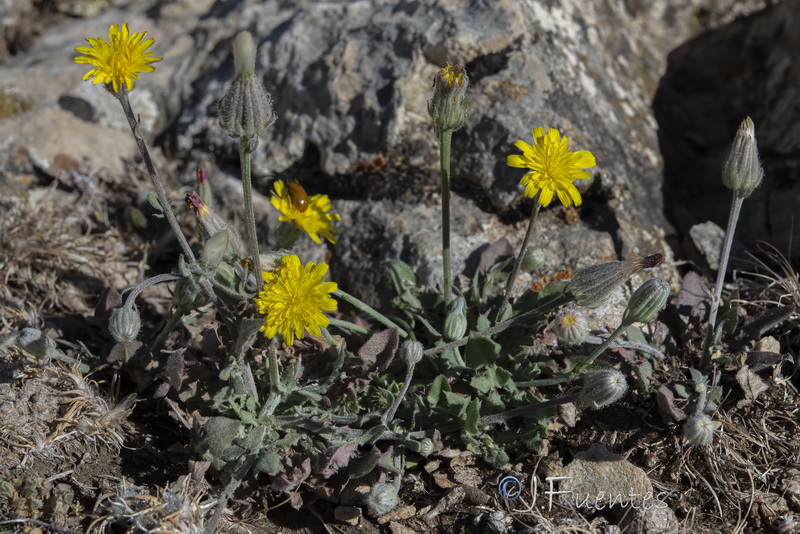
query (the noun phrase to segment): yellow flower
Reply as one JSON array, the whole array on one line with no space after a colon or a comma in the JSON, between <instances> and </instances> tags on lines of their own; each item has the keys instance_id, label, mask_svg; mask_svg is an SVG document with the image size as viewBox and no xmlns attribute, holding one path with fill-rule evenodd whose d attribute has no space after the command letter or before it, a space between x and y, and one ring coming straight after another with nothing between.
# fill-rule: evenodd
<instances>
[{"instance_id":1,"label":"yellow flower","mask_svg":"<svg viewBox=\"0 0 800 534\"><path fill-rule=\"evenodd\" d=\"M281 264L270 272L262 272L264 284L258 296L254 299L260 313L265 316L261 330L267 337L272 338L278 333L282 334L287 345L292 345L295 339L303 337L305 330L314 336L321 335L320 327L327 327L331 321L321 312L337 310L337 302L328 294L339 289L336 283L322 281L329 266L324 262L317 264L311 262L303 267L297 255L288 255L281 258Z\"/></svg>"},{"instance_id":2,"label":"yellow flower","mask_svg":"<svg viewBox=\"0 0 800 534\"><path fill-rule=\"evenodd\" d=\"M321 240L318 234L322 234L327 240L333 244L337 241L335 235L340 232L333 228L331 223L342 220L339 215L328 213L331 209L330 198L326 195L318 194L307 198L305 204L298 204L297 199L293 199L288 187L281 179L275 182L271 203L282 214L279 218L280 221L291 222L306 232L314 242L320 244ZM292 185L299 188L297 184Z\"/></svg>"},{"instance_id":3,"label":"yellow flower","mask_svg":"<svg viewBox=\"0 0 800 534\"><path fill-rule=\"evenodd\" d=\"M541 206L547 206L552 200L553 194L557 193L559 199L566 207L572 204L581 205L581 196L572 182L576 179L587 179L591 177L591 173L581 170L596 166L595 158L591 152L585 150L573 152L569 151L569 144L566 135L562 138L558 130L551 128L546 134L543 127L538 127L533 130L534 146L520 140L515 143L516 147L523 151L522 155L507 155L507 166L533 169L522 178L521 183L525 188L525 194L532 199L540 191L538 201Z\"/></svg>"},{"instance_id":4,"label":"yellow flower","mask_svg":"<svg viewBox=\"0 0 800 534\"><path fill-rule=\"evenodd\" d=\"M124 82L128 90L132 90L134 86L134 79L139 80L138 73L153 72L156 68L148 64L163 60L146 51L154 42L154 38L143 41L146 32L130 34L127 22L120 31L119 25L110 25L108 43L102 37L85 39L92 46L86 47L76 47L75 51L86 55L73 58L76 63L92 65L95 67L83 76L83 81L94 77L93 84L103 83L112 85L114 92L119 92Z\"/></svg>"}]
</instances>

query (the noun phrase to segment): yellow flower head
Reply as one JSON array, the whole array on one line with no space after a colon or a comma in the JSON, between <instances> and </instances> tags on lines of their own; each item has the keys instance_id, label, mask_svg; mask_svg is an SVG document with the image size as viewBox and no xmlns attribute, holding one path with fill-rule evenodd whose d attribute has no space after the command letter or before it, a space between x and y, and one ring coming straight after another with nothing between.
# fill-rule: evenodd
<instances>
[{"instance_id":1,"label":"yellow flower head","mask_svg":"<svg viewBox=\"0 0 800 534\"><path fill-rule=\"evenodd\" d=\"M264 284L258 296L254 299L260 313L264 315L264 324L261 329L267 337L272 338L278 333L282 334L287 345L292 345L295 339L303 337L305 330L314 336L321 335L320 327L327 327L331 321L321 312L337 310L337 302L328 294L339 289L336 283L322 281L329 267L324 261L317 264L311 262L303 267L297 255L288 255L281 258L281 264L270 272L262 272Z\"/></svg>"},{"instance_id":2,"label":"yellow flower head","mask_svg":"<svg viewBox=\"0 0 800 534\"><path fill-rule=\"evenodd\" d=\"M582 170L596 166L596 160L592 153L585 150L573 152L569 151L569 144L566 135L562 138L558 130L551 128L546 134L543 127L538 127L533 130L534 146L520 140L515 143L516 147L523 151L522 155L507 155L507 165L513 167L533 169L522 178L521 183L525 188L525 194L531 199L540 191L538 201L541 206L548 206L552 199L556 192L559 199L565 206L581 204L581 196L572 182L576 179L587 179L591 177L591 173Z\"/></svg>"},{"instance_id":3,"label":"yellow flower head","mask_svg":"<svg viewBox=\"0 0 800 534\"><path fill-rule=\"evenodd\" d=\"M143 40L147 32L135 33L131 34L127 23L120 29L118 25L110 25L108 43L102 37L85 39L92 46L86 47L76 47L75 51L86 55L73 58L76 63L92 65L95 67L83 76L83 81L94 77L93 84L103 83L112 85L114 92L119 92L124 82L128 90L132 90L134 86L134 79L139 80L138 73L153 72L156 68L148 64L163 60L146 51L154 42L154 39Z\"/></svg>"},{"instance_id":4,"label":"yellow flower head","mask_svg":"<svg viewBox=\"0 0 800 534\"><path fill-rule=\"evenodd\" d=\"M339 214L330 214L331 204L328 195L319 194L303 198L304 202L298 202L298 197L293 198L291 191L281 179L275 183L271 203L281 214L278 220L293 223L307 233L314 242L320 244L321 240L318 234L322 234L332 244L336 243L335 235L340 232L333 228L331 223L342 220ZM302 191L298 184L291 184L295 187Z\"/></svg>"}]
</instances>

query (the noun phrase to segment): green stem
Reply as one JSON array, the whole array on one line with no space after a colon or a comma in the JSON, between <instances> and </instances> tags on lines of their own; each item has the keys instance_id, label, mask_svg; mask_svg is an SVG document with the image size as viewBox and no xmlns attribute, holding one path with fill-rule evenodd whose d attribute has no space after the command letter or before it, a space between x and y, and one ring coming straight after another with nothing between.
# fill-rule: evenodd
<instances>
[{"instance_id":1,"label":"green stem","mask_svg":"<svg viewBox=\"0 0 800 534\"><path fill-rule=\"evenodd\" d=\"M277 336L271 340L268 350L270 382L270 390L268 398L262 407L258 415L258 421L262 420L262 418L273 414L279 403L282 396L282 389L279 370L278 371L277 344Z\"/></svg>"},{"instance_id":2,"label":"green stem","mask_svg":"<svg viewBox=\"0 0 800 534\"><path fill-rule=\"evenodd\" d=\"M531 318L548 312L571 301L574 297L568 294L562 294L562 295L537 308L508 319L489 328L479 331L472 332L458 340L426 350L424 354L430 356L455 347L459 347L467 344L470 336L475 335L483 337L487 337L503 331L513 325Z\"/></svg>"},{"instance_id":3,"label":"green stem","mask_svg":"<svg viewBox=\"0 0 800 534\"><path fill-rule=\"evenodd\" d=\"M330 325L339 328L343 330L349 330L361 334L370 334L371 332L368 328L358 325L348 321L345 321L333 318L330 318Z\"/></svg>"},{"instance_id":4,"label":"green stem","mask_svg":"<svg viewBox=\"0 0 800 534\"><path fill-rule=\"evenodd\" d=\"M717 317L732 243L741 208L744 198L739 196L734 192L725 236L720 255L720 260L714 296L711 303L711 307L706 334L703 345L702 356L700 364L701 369L707 368L710 360L710 347L716 326Z\"/></svg>"},{"instance_id":5,"label":"green stem","mask_svg":"<svg viewBox=\"0 0 800 534\"><path fill-rule=\"evenodd\" d=\"M452 292L452 278L451 263L450 240L450 159L451 149L452 129L444 129L439 131L440 153L441 195L442 227L442 241L444 292L445 302L447 303L451 300Z\"/></svg>"},{"instance_id":6,"label":"green stem","mask_svg":"<svg viewBox=\"0 0 800 534\"><path fill-rule=\"evenodd\" d=\"M134 116L128 96L127 91L121 91L116 94L121 104L138 147L147 171L149 175L157 196L167 220L177 239L185 257L188 259L189 263L196 263L196 259L184 235L181 230L173 211L169 200L161 183L146 144L141 134L139 121Z\"/></svg>"},{"instance_id":7,"label":"green stem","mask_svg":"<svg viewBox=\"0 0 800 534\"><path fill-rule=\"evenodd\" d=\"M533 233L532 231L539 212L541 207L538 201L537 195L535 203L520 250L517 256L511 273L507 281L503 294L503 299L497 314L497 319L502 318L509 304L509 298L527 248Z\"/></svg>"},{"instance_id":8,"label":"green stem","mask_svg":"<svg viewBox=\"0 0 800 534\"><path fill-rule=\"evenodd\" d=\"M394 419L396 412L399 407L411 384L416 363L411 364L407 364L407 369L403 385L400 391L394 400L393 404L386 413L386 424L388 425Z\"/></svg>"},{"instance_id":9,"label":"green stem","mask_svg":"<svg viewBox=\"0 0 800 534\"><path fill-rule=\"evenodd\" d=\"M155 354L157 350L159 350L166 338L185 315L188 310L179 306L170 316L166 324L157 337L147 348L145 354Z\"/></svg>"},{"instance_id":10,"label":"green stem","mask_svg":"<svg viewBox=\"0 0 800 534\"><path fill-rule=\"evenodd\" d=\"M251 150L251 139L246 137L240 138L240 160L246 223L250 251L253 262L253 267L256 273L260 273L260 259L252 195L251 164L250 158Z\"/></svg>"},{"instance_id":11,"label":"green stem","mask_svg":"<svg viewBox=\"0 0 800 534\"><path fill-rule=\"evenodd\" d=\"M333 295L338 297L371 316L377 321L390 328L396 328L399 334L402 338L406 338L409 334L401 327L362 301L351 295L339 289L332 293Z\"/></svg>"}]
</instances>

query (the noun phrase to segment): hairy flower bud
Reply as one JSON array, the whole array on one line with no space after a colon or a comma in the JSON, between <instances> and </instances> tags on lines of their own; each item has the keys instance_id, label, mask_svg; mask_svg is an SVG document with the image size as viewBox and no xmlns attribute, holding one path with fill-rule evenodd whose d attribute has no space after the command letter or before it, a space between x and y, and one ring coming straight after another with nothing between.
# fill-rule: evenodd
<instances>
[{"instance_id":1,"label":"hairy flower bud","mask_svg":"<svg viewBox=\"0 0 800 534\"><path fill-rule=\"evenodd\" d=\"M584 385L580 393L579 401L596 409L599 409L614 403L621 399L627 391L628 385L624 375L620 372L616 370L607 370L589 373L585 376Z\"/></svg>"},{"instance_id":2,"label":"hairy flower bud","mask_svg":"<svg viewBox=\"0 0 800 534\"><path fill-rule=\"evenodd\" d=\"M572 345L576 345L581 343L585 340L589 333L589 329L588 322L583 314L576 310L564 310L556 318L553 325L553 330L560 340Z\"/></svg>"},{"instance_id":3,"label":"hairy flower bud","mask_svg":"<svg viewBox=\"0 0 800 534\"><path fill-rule=\"evenodd\" d=\"M723 167L722 176L724 185L733 190L738 198L746 198L759 186L763 178L764 172L759 157L753 121L748 116L740 125L732 145L730 153Z\"/></svg>"},{"instance_id":4,"label":"hairy flower bud","mask_svg":"<svg viewBox=\"0 0 800 534\"><path fill-rule=\"evenodd\" d=\"M689 417L683 427L683 434L685 438L690 444L697 445L708 445L713 441L714 429L713 420L707 415L701 414Z\"/></svg>"},{"instance_id":5,"label":"hairy flower bud","mask_svg":"<svg viewBox=\"0 0 800 534\"><path fill-rule=\"evenodd\" d=\"M591 266L577 270L573 275L565 291L573 296L578 305L589 308L594 308L600 306L610 297L612 293L634 274L644 269L655 267L664 261L664 256L659 253L647 257L624 261L609 262Z\"/></svg>"},{"instance_id":6,"label":"hairy flower bud","mask_svg":"<svg viewBox=\"0 0 800 534\"><path fill-rule=\"evenodd\" d=\"M544 265L545 259L545 253L542 248L534 246L528 246L525 251L520 265L523 270L528 271L532 271L540 268Z\"/></svg>"},{"instance_id":7,"label":"hairy flower bud","mask_svg":"<svg viewBox=\"0 0 800 534\"><path fill-rule=\"evenodd\" d=\"M422 359L424 350L423 346L420 342L408 340L404 342L400 349L400 357L410 366L418 364Z\"/></svg>"},{"instance_id":8,"label":"hairy flower bud","mask_svg":"<svg viewBox=\"0 0 800 534\"><path fill-rule=\"evenodd\" d=\"M671 293L671 289L668 283L660 278L655 278L649 280L644 283L634 292L629 301L623 318L633 322L647 322L653 319L657 313L664 309Z\"/></svg>"},{"instance_id":9,"label":"hairy flower bud","mask_svg":"<svg viewBox=\"0 0 800 534\"><path fill-rule=\"evenodd\" d=\"M432 99L428 102L428 111L438 130L458 130L464 123L469 101L466 95L469 83L469 79L463 67L455 65L447 65L434 78Z\"/></svg>"},{"instance_id":10,"label":"hairy flower bud","mask_svg":"<svg viewBox=\"0 0 800 534\"><path fill-rule=\"evenodd\" d=\"M444 325L444 335L447 340L456 340L462 338L465 334L467 330L467 321L465 307L465 301L463 297L458 297L455 302L455 307L446 317Z\"/></svg>"},{"instance_id":11,"label":"hairy flower bud","mask_svg":"<svg viewBox=\"0 0 800 534\"><path fill-rule=\"evenodd\" d=\"M251 139L255 138L270 126L276 120L272 107L272 97L264 88L261 82L254 73L255 65L255 45L249 32L241 32L234 42L234 61L236 69L236 75L218 105L220 126L233 138L241 137Z\"/></svg>"},{"instance_id":12,"label":"hairy flower bud","mask_svg":"<svg viewBox=\"0 0 800 534\"><path fill-rule=\"evenodd\" d=\"M114 340L120 343L126 342L135 341L141 328L141 318L134 304L128 305L127 304L115 309L111 312L109 320L109 330Z\"/></svg>"},{"instance_id":13,"label":"hairy flower bud","mask_svg":"<svg viewBox=\"0 0 800 534\"><path fill-rule=\"evenodd\" d=\"M202 201L207 205L209 209L213 209L213 197L209 181L207 169L203 167L198 167L196 170L196 182L199 195Z\"/></svg>"},{"instance_id":14,"label":"hairy flower bud","mask_svg":"<svg viewBox=\"0 0 800 534\"><path fill-rule=\"evenodd\" d=\"M373 486L369 492L364 498L368 514L374 517L378 517L384 515L394 509L397 505L399 501L398 492L397 488L393 484L387 483L378 483Z\"/></svg>"},{"instance_id":15,"label":"hairy flower bud","mask_svg":"<svg viewBox=\"0 0 800 534\"><path fill-rule=\"evenodd\" d=\"M220 217L207 205L203 201L197 193L193 192L186 195L185 200L188 207L195 213L197 220L197 229L201 242L205 243L213 236L224 230L228 232L228 241L225 256L238 256L240 244L240 237L237 231L224 220Z\"/></svg>"}]
</instances>

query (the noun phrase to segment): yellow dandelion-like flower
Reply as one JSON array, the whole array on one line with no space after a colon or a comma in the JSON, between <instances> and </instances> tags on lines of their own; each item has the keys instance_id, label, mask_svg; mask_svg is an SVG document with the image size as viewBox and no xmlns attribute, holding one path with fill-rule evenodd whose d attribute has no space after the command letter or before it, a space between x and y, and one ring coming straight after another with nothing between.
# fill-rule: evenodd
<instances>
[{"instance_id":1,"label":"yellow dandelion-like flower","mask_svg":"<svg viewBox=\"0 0 800 534\"><path fill-rule=\"evenodd\" d=\"M109 31L109 39L107 43L102 37L85 39L91 45L87 47L76 47L75 51L86 55L73 58L76 63L92 65L95 67L83 76L83 81L94 77L93 84L110 84L115 92L119 92L124 82L128 90L132 90L134 86L134 80L140 80L138 73L152 72L156 69L149 64L163 59L153 56L153 52L146 51L154 42L153 38L143 41L147 32L135 33L131 34L127 23L120 29L118 25L111 25Z\"/></svg>"},{"instance_id":2,"label":"yellow dandelion-like flower","mask_svg":"<svg viewBox=\"0 0 800 534\"><path fill-rule=\"evenodd\" d=\"M315 243L320 244L321 240L318 234L322 234L327 240L333 244L337 242L335 235L339 233L330 223L342 220L338 214L329 213L332 207L328 195L319 194L307 197L298 184L291 183L294 188L299 188L299 194L303 195L302 199L298 199L296 194L294 199L285 181L279 180L275 182L271 203L276 209L281 212L280 221L293 223L307 233Z\"/></svg>"},{"instance_id":3,"label":"yellow dandelion-like flower","mask_svg":"<svg viewBox=\"0 0 800 534\"><path fill-rule=\"evenodd\" d=\"M521 183L525 188L525 194L531 198L541 191L538 201L541 206L548 206L555 192L564 206L581 205L581 196L572 182L577 179L589 179L592 173L582 170L596 166L595 156L590 152L585 150L573 152L569 151L569 142L566 136L562 137L557 129L550 128L546 134L543 127L538 127L533 130L534 146L520 140L515 143L516 147L523 151L522 155L507 155L507 165L513 167L533 169L522 178Z\"/></svg>"},{"instance_id":4,"label":"yellow dandelion-like flower","mask_svg":"<svg viewBox=\"0 0 800 534\"><path fill-rule=\"evenodd\" d=\"M288 255L281 258L281 264L270 272L262 272L264 284L258 296L254 299L260 313L264 315L264 324L261 329L267 337L272 338L278 333L282 334L287 345L293 345L295 338L302 338L305 330L314 336L321 335L320 327L327 327L331 321L321 312L337 310L337 302L328 294L339 289L336 283L322 281L329 267L324 261L318 264L310 262L303 267L297 255Z\"/></svg>"}]
</instances>

